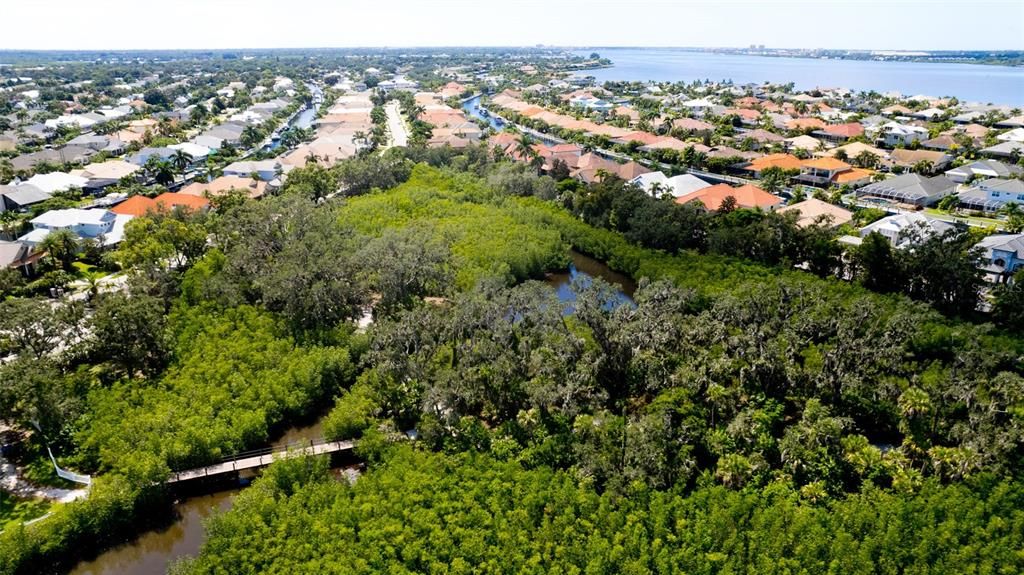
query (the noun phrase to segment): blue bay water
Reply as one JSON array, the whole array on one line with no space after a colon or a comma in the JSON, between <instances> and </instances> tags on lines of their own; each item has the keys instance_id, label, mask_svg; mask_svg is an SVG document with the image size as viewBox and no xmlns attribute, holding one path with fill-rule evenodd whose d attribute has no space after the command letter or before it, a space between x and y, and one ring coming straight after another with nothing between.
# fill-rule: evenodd
<instances>
[{"instance_id":1,"label":"blue bay water","mask_svg":"<svg viewBox=\"0 0 1024 575\"><path fill-rule=\"evenodd\" d=\"M645 48L607 48L574 52L584 56L596 51L613 62L614 67L580 72L593 76L599 81L658 81L731 80L737 84L770 82L777 83L793 82L798 89L844 87L857 90L898 91L905 95L953 96L963 101L976 101L1017 106L1024 106L1024 68L970 64L812 59L718 54L677 49Z\"/></svg>"}]
</instances>

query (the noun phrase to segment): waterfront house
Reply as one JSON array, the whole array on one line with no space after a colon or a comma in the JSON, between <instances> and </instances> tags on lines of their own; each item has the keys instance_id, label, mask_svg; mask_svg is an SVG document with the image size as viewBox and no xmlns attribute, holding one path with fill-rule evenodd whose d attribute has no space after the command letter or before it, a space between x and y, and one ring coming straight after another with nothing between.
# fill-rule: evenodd
<instances>
[{"instance_id":1,"label":"waterfront house","mask_svg":"<svg viewBox=\"0 0 1024 575\"><path fill-rule=\"evenodd\" d=\"M858 189L856 193L858 198L880 198L900 203L923 207L932 205L956 191L956 183L944 176L937 176L929 178L918 174L910 173L886 179L882 181L869 184Z\"/></svg>"}]
</instances>

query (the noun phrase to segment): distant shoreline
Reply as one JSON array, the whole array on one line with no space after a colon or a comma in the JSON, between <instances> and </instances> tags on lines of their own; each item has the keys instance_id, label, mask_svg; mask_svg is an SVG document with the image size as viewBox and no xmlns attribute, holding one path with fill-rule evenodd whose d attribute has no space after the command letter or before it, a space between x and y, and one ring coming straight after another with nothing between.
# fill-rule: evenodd
<instances>
[{"instance_id":1,"label":"distant shoreline","mask_svg":"<svg viewBox=\"0 0 1024 575\"><path fill-rule=\"evenodd\" d=\"M583 47L566 49L570 51L631 50L669 51L686 51L698 53L741 56L753 56L773 58L836 60L887 62L908 62L942 64L965 64L998 66L1012 68L1024 67L1024 51L1013 50L1003 51L925 51L877 50L863 51L764 49L671 47L647 47L606 46L602 47Z\"/></svg>"}]
</instances>

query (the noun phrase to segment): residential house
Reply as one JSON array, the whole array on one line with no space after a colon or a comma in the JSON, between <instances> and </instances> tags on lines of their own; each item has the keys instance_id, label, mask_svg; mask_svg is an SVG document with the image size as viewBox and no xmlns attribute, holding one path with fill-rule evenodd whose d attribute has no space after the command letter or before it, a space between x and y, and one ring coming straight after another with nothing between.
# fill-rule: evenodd
<instances>
[{"instance_id":1,"label":"residential house","mask_svg":"<svg viewBox=\"0 0 1024 575\"><path fill-rule=\"evenodd\" d=\"M1019 166L1011 164L1007 164L996 160L980 160L972 163L963 165L949 170L945 172L946 177L957 183L966 183L970 180L980 177L989 178L1005 178L1019 174L1024 173L1024 169Z\"/></svg>"},{"instance_id":2,"label":"residential house","mask_svg":"<svg viewBox=\"0 0 1024 575\"><path fill-rule=\"evenodd\" d=\"M743 142L752 143L751 149L760 149L769 147L773 144L780 144L785 141L784 137L763 129L755 129L736 134L734 138L734 142L745 143Z\"/></svg>"},{"instance_id":3,"label":"residential house","mask_svg":"<svg viewBox=\"0 0 1024 575\"><path fill-rule=\"evenodd\" d=\"M127 161L138 166L143 166L147 164L151 158L156 158L160 160L168 160L175 155L175 150L168 147L146 147L127 157Z\"/></svg>"},{"instance_id":4,"label":"residential house","mask_svg":"<svg viewBox=\"0 0 1024 575\"><path fill-rule=\"evenodd\" d=\"M19 270L26 276L30 276L34 273L35 265L44 254L43 252L35 250L27 244L16 241L0 241L0 268L11 268Z\"/></svg>"},{"instance_id":5,"label":"residential house","mask_svg":"<svg viewBox=\"0 0 1024 575\"><path fill-rule=\"evenodd\" d=\"M864 135L864 126L859 123L853 122L852 123L834 124L830 124L819 130L812 132L814 136L822 139L828 142L839 144L849 139Z\"/></svg>"},{"instance_id":6,"label":"residential house","mask_svg":"<svg viewBox=\"0 0 1024 575\"><path fill-rule=\"evenodd\" d=\"M814 185L827 187L832 185L857 187L869 183L874 174L872 170L856 168L847 163L831 157L823 157L814 159L803 161L800 168L801 172L796 178L797 180Z\"/></svg>"},{"instance_id":7,"label":"residential house","mask_svg":"<svg viewBox=\"0 0 1024 575\"><path fill-rule=\"evenodd\" d=\"M232 175L237 176L249 177L256 174L263 181L269 182L277 177L279 171L283 173L289 171L291 166L283 165L279 160L269 159L270 160L252 161L241 161L235 162L227 166L223 170L223 175L228 176Z\"/></svg>"},{"instance_id":8,"label":"residential house","mask_svg":"<svg viewBox=\"0 0 1024 575\"><path fill-rule=\"evenodd\" d=\"M136 195L131 197L110 209L114 214L138 217L143 216L150 212L169 211L177 209L188 211L200 211L209 207L209 200L204 197L190 194L166 192L152 199L141 195Z\"/></svg>"},{"instance_id":9,"label":"residential house","mask_svg":"<svg viewBox=\"0 0 1024 575\"><path fill-rule=\"evenodd\" d=\"M961 206L965 208L991 212L997 211L1009 203L1024 204L1024 181L1016 179L990 178L979 182L968 188L960 190L958 194Z\"/></svg>"},{"instance_id":10,"label":"residential house","mask_svg":"<svg viewBox=\"0 0 1024 575\"><path fill-rule=\"evenodd\" d=\"M800 171L802 167L803 161L796 157L790 154L778 153L780 154L771 154L756 158L747 163L741 170L750 173L752 177L759 178L762 171L771 168L779 168L785 171Z\"/></svg>"},{"instance_id":11,"label":"residential house","mask_svg":"<svg viewBox=\"0 0 1024 575\"><path fill-rule=\"evenodd\" d=\"M83 189L89 181L85 178L62 172L53 172L45 174L37 174L28 179L24 183L35 187L49 194L74 188Z\"/></svg>"},{"instance_id":12,"label":"residential house","mask_svg":"<svg viewBox=\"0 0 1024 575\"><path fill-rule=\"evenodd\" d=\"M879 198L921 207L932 205L956 191L956 183L944 176L927 177L913 173L909 173L890 178L861 187L856 192L857 198Z\"/></svg>"},{"instance_id":13,"label":"residential house","mask_svg":"<svg viewBox=\"0 0 1024 575\"><path fill-rule=\"evenodd\" d=\"M921 147L929 150L933 150L947 152L958 146L957 142L952 135L943 134L936 137L921 142Z\"/></svg>"},{"instance_id":14,"label":"residential house","mask_svg":"<svg viewBox=\"0 0 1024 575\"><path fill-rule=\"evenodd\" d=\"M80 169L69 171L71 176L84 178L87 182L81 187L88 192L95 193L108 186L118 183L123 179L137 173L142 168L138 165L120 160L109 160L105 162L89 164Z\"/></svg>"},{"instance_id":15,"label":"residential house","mask_svg":"<svg viewBox=\"0 0 1024 575\"><path fill-rule=\"evenodd\" d=\"M798 150L802 150L809 153L813 153L824 148L824 142L809 135L802 135L785 139L785 143L788 150L793 151Z\"/></svg>"},{"instance_id":16,"label":"residential house","mask_svg":"<svg viewBox=\"0 0 1024 575\"><path fill-rule=\"evenodd\" d=\"M43 162L62 165L83 163L98 152L93 149L81 146L63 146L58 148L49 148L26 154L22 154L11 159L12 166L16 171L31 170L38 164Z\"/></svg>"},{"instance_id":17,"label":"residential house","mask_svg":"<svg viewBox=\"0 0 1024 575\"><path fill-rule=\"evenodd\" d=\"M712 185L691 174L682 174L669 178L662 172L658 171L643 174L630 181L642 188L649 194L655 196L665 193L671 194L675 198L681 197Z\"/></svg>"},{"instance_id":18,"label":"residential house","mask_svg":"<svg viewBox=\"0 0 1024 575\"><path fill-rule=\"evenodd\" d=\"M807 227L819 223L825 222L832 227L838 227L851 221L853 216L852 212L843 208L815 198L809 198L803 201L780 208L777 212L781 213L798 212L798 218L796 223L798 227Z\"/></svg>"},{"instance_id":19,"label":"residential house","mask_svg":"<svg viewBox=\"0 0 1024 575\"><path fill-rule=\"evenodd\" d=\"M1018 115L998 122L994 124L994 127L1000 129L1005 129L1024 128L1024 115Z\"/></svg>"},{"instance_id":20,"label":"residential house","mask_svg":"<svg viewBox=\"0 0 1024 575\"><path fill-rule=\"evenodd\" d=\"M754 209L773 210L783 204L783 199L767 192L751 184L747 184L734 188L728 184L722 183L700 189L676 198L675 203L686 204L692 202L700 202L707 211L718 211L723 203L728 196L733 198L737 207Z\"/></svg>"},{"instance_id":21,"label":"residential house","mask_svg":"<svg viewBox=\"0 0 1024 575\"><path fill-rule=\"evenodd\" d=\"M921 162L928 162L931 166L930 173L940 171L947 167L952 160L952 156L939 151L923 150L895 149L890 152L889 157L893 164L899 166L910 169L915 167Z\"/></svg>"},{"instance_id":22,"label":"residential house","mask_svg":"<svg viewBox=\"0 0 1024 575\"><path fill-rule=\"evenodd\" d=\"M108 210L100 209L88 209L70 208L68 209L50 210L38 216L30 221L34 229L17 240L32 246L39 245L50 232L63 229L69 230L84 239L98 239L102 238L104 246L116 244L123 238L124 225L132 216L118 215Z\"/></svg>"},{"instance_id":23,"label":"residential house","mask_svg":"<svg viewBox=\"0 0 1024 575\"><path fill-rule=\"evenodd\" d=\"M916 212L892 215L884 218L860 229L860 236L863 238L874 232L878 233L889 241L894 247L903 248L914 245L917 238L926 239L931 236L944 233L955 228L952 224L926 216Z\"/></svg>"},{"instance_id":24,"label":"residential house","mask_svg":"<svg viewBox=\"0 0 1024 575\"><path fill-rule=\"evenodd\" d=\"M246 177L238 176L222 176L206 183L195 182L180 190L178 194L205 197L217 197L226 195L235 190L244 192L251 198L260 198L267 192L267 182Z\"/></svg>"},{"instance_id":25,"label":"residential house","mask_svg":"<svg viewBox=\"0 0 1024 575\"><path fill-rule=\"evenodd\" d=\"M991 156L1008 158L1015 161L1024 155L1024 143L1007 141L982 149L981 153Z\"/></svg>"},{"instance_id":26,"label":"residential house","mask_svg":"<svg viewBox=\"0 0 1024 575\"><path fill-rule=\"evenodd\" d=\"M875 141L889 147L904 146L909 146L914 142L923 140L929 138L929 133L927 129L921 127L908 124L903 124L895 122L887 122L887 123L868 129L868 133L873 135Z\"/></svg>"},{"instance_id":27,"label":"residential house","mask_svg":"<svg viewBox=\"0 0 1024 575\"><path fill-rule=\"evenodd\" d=\"M0 211L12 210L13 211L24 211L29 207L51 198L51 194L42 190L31 184L22 183L15 185L0 185Z\"/></svg>"},{"instance_id":28,"label":"residential house","mask_svg":"<svg viewBox=\"0 0 1024 575\"><path fill-rule=\"evenodd\" d=\"M987 280L993 283L1006 283L1014 280L1014 275L1019 269L1024 268L1024 234L1001 234L989 236L981 240L975 247L982 249L983 255L982 269L985 273Z\"/></svg>"},{"instance_id":29,"label":"residential house","mask_svg":"<svg viewBox=\"0 0 1024 575\"><path fill-rule=\"evenodd\" d=\"M996 139L1002 142L1011 142L1024 143L1024 128L1016 128L996 136Z\"/></svg>"}]
</instances>

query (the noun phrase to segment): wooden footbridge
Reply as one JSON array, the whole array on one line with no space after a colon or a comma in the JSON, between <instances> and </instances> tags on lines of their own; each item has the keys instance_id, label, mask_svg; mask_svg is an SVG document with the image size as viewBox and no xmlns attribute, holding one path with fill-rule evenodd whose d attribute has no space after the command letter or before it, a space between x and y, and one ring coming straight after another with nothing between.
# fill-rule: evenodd
<instances>
[{"instance_id":1,"label":"wooden footbridge","mask_svg":"<svg viewBox=\"0 0 1024 575\"><path fill-rule=\"evenodd\" d=\"M172 473L167 483L176 484L206 478L213 478L245 470L261 468L270 464L276 460L295 456L318 455L351 452L355 446L353 441L336 441L330 442L321 440L298 443L282 447L274 447L235 454L224 459L219 463L203 467Z\"/></svg>"}]
</instances>

